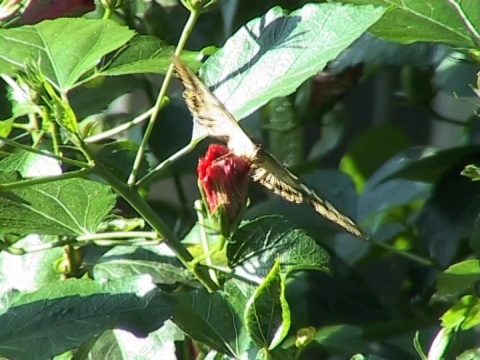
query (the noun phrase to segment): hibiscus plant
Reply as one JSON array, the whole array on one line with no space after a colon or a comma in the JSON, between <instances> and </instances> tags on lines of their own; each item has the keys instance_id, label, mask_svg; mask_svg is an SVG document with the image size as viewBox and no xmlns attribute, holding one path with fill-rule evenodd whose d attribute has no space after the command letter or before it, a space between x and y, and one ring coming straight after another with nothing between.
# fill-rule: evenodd
<instances>
[{"instance_id":1,"label":"hibiscus plant","mask_svg":"<svg viewBox=\"0 0 480 360\"><path fill-rule=\"evenodd\" d=\"M448 0L225 1L221 0L2 0L0 10L0 358L11 359L441 359L475 359L480 357L479 238L479 140L480 1ZM253 140L285 164L369 235L367 239L356 238L319 216L308 206L291 204L250 182L251 160L233 153L220 139L211 139L188 110L171 61L175 58L194 70Z\"/></svg>"}]
</instances>

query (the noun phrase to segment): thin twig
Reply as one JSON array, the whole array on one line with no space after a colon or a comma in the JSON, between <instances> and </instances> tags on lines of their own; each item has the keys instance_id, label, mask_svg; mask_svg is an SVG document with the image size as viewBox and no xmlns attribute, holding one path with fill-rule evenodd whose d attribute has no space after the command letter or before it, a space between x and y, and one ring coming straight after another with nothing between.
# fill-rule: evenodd
<instances>
[{"instance_id":1,"label":"thin twig","mask_svg":"<svg viewBox=\"0 0 480 360\"><path fill-rule=\"evenodd\" d=\"M170 63L163 82L153 111L151 115L139 148L127 183L129 187L133 187L137 181L137 177L140 167L147 145L149 139L154 127L155 121L160 110L161 105L166 94L174 72L173 63ZM184 28L174 53L174 57L178 57L182 51L191 32L200 14L198 11L191 11L190 15Z\"/></svg>"},{"instance_id":2,"label":"thin twig","mask_svg":"<svg viewBox=\"0 0 480 360\"><path fill-rule=\"evenodd\" d=\"M93 143L110 138L137 125L140 124L146 120L151 116L155 109L154 107L148 110L142 114L136 117L132 120L128 122L115 127L109 130L103 132L99 134L90 136L84 139L84 143Z\"/></svg>"}]
</instances>

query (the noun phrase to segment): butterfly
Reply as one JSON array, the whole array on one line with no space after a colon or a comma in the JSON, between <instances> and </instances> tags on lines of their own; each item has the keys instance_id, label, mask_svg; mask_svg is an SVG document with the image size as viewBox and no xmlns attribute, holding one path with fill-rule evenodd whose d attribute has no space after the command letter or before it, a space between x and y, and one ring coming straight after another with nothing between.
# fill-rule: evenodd
<instances>
[{"instance_id":1,"label":"butterfly","mask_svg":"<svg viewBox=\"0 0 480 360\"><path fill-rule=\"evenodd\" d=\"M368 239L368 237L353 220L341 213L329 202L318 195L307 185L258 144L254 143L239 125L233 116L222 103L196 75L177 58L173 59L176 72L186 89L183 94L188 107L198 125L204 130L206 134L225 143L233 154L247 160L250 164L250 176L253 180L289 202L296 204L308 203L319 214L359 238Z\"/></svg>"}]
</instances>

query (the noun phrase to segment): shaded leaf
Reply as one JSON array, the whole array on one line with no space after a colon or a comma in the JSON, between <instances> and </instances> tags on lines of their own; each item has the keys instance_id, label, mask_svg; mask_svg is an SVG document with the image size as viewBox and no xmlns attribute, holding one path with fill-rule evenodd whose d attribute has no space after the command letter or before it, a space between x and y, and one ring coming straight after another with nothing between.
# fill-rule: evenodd
<instances>
[{"instance_id":1,"label":"shaded leaf","mask_svg":"<svg viewBox=\"0 0 480 360\"><path fill-rule=\"evenodd\" d=\"M454 52L442 61L435 70L432 80L432 84L441 91L445 93L460 97L470 97L475 95L473 88L475 84L476 76L480 70L478 62L473 61L465 55L458 52Z\"/></svg>"},{"instance_id":2,"label":"shaded leaf","mask_svg":"<svg viewBox=\"0 0 480 360\"><path fill-rule=\"evenodd\" d=\"M25 178L45 176L60 175L62 171L59 161L50 157L43 155L41 155L26 151L22 151L11 155L1 160L0 165L2 172L17 172Z\"/></svg>"},{"instance_id":3,"label":"shaded leaf","mask_svg":"<svg viewBox=\"0 0 480 360\"><path fill-rule=\"evenodd\" d=\"M451 263L464 239L468 239L471 235L480 206L480 183L472 182L467 178L460 176L460 172L472 158L468 158L456 164L441 176L433 188L432 194L423 207L421 212L415 222L422 242L423 249L442 266L446 266Z\"/></svg>"},{"instance_id":4,"label":"shaded leaf","mask_svg":"<svg viewBox=\"0 0 480 360\"><path fill-rule=\"evenodd\" d=\"M56 271L53 265L57 259L61 258L63 254L63 249L59 248L52 248L45 251L28 253L21 255L14 255L4 251L0 252L0 295L12 290L25 291L33 291L47 286L53 282L60 279L60 273ZM16 242L14 247L19 248L30 248L43 245L56 240L56 237L40 236L33 234Z\"/></svg>"},{"instance_id":5,"label":"shaded leaf","mask_svg":"<svg viewBox=\"0 0 480 360\"><path fill-rule=\"evenodd\" d=\"M261 279L266 276L277 260L281 263L282 270L286 273L292 271L304 269L311 269L329 271L329 258L327 253L310 237L302 230L297 228L279 215L261 217L251 221L246 221L234 234L231 242L227 244L227 255L230 265L240 274L246 271L247 278Z\"/></svg>"},{"instance_id":6,"label":"shaded leaf","mask_svg":"<svg viewBox=\"0 0 480 360\"><path fill-rule=\"evenodd\" d=\"M365 62L370 63L401 66L408 65L422 68L436 65L451 51L448 47L443 45L428 43L398 44L374 37L370 33L365 33L348 48L341 53L338 57L329 64L329 68L336 74L347 68Z\"/></svg>"},{"instance_id":7,"label":"shaded leaf","mask_svg":"<svg viewBox=\"0 0 480 360\"><path fill-rule=\"evenodd\" d=\"M174 342L184 340L184 335L172 322L166 321L161 328L150 333L145 337L140 337L128 331L119 329L111 330L107 331L100 336L92 348L89 354L90 358L94 359L117 360L149 360L153 359L172 360L178 359L175 353L176 350Z\"/></svg>"},{"instance_id":8,"label":"shaded leaf","mask_svg":"<svg viewBox=\"0 0 480 360\"><path fill-rule=\"evenodd\" d=\"M208 293L204 290L195 290L188 293L177 293L174 296L178 303L173 319L176 325L180 327L187 335L223 353L236 358L240 357L244 350L245 343L241 335L243 332L243 308L240 313L234 307L229 304L228 296L219 292L212 293Z\"/></svg>"},{"instance_id":9,"label":"shaded leaf","mask_svg":"<svg viewBox=\"0 0 480 360\"><path fill-rule=\"evenodd\" d=\"M356 185L357 191L361 192L366 181L381 165L395 154L408 146L409 142L405 134L397 128L391 127L377 127L366 131L358 135L351 144L347 152L340 162L340 169L351 177Z\"/></svg>"},{"instance_id":10,"label":"shaded leaf","mask_svg":"<svg viewBox=\"0 0 480 360\"><path fill-rule=\"evenodd\" d=\"M271 350L278 346L288 332L290 327L290 310L285 298L285 283L281 273L280 261L276 261L273 267L264 280L255 291L253 295L248 302L245 311L245 322L250 336L259 348Z\"/></svg>"},{"instance_id":11,"label":"shaded leaf","mask_svg":"<svg viewBox=\"0 0 480 360\"><path fill-rule=\"evenodd\" d=\"M3 325L0 329L0 353L12 358L19 359L47 358L75 347L109 329L120 328L132 330L144 335L160 326L171 314L171 301L156 289L149 276L142 276L102 284L89 280L71 279L50 284L49 286L31 293L14 294L2 301L5 305L0 316L0 321Z\"/></svg>"},{"instance_id":12,"label":"shaded leaf","mask_svg":"<svg viewBox=\"0 0 480 360\"><path fill-rule=\"evenodd\" d=\"M463 160L473 156L479 152L477 146L464 146L440 151L431 148L424 149L423 154L419 154L415 149L412 149L414 153L411 159L406 156L410 155L407 153L401 161L403 166L383 178L384 181L396 178L400 178L412 180L432 183L436 181L449 169L454 165Z\"/></svg>"},{"instance_id":13,"label":"shaded leaf","mask_svg":"<svg viewBox=\"0 0 480 360\"><path fill-rule=\"evenodd\" d=\"M363 331L360 327L351 325L332 325L322 327L316 331L314 341L332 352L340 352L345 351L345 344L348 344L347 351L351 351L352 348L359 347L366 344L363 338Z\"/></svg>"},{"instance_id":14,"label":"shaded leaf","mask_svg":"<svg viewBox=\"0 0 480 360\"><path fill-rule=\"evenodd\" d=\"M480 261L476 259L470 259L450 266L442 273L438 274L437 279L437 296L453 296L458 295L466 291L480 279Z\"/></svg>"},{"instance_id":15,"label":"shaded leaf","mask_svg":"<svg viewBox=\"0 0 480 360\"><path fill-rule=\"evenodd\" d=\"M111 142L105 145L101 146L96 155L96 159L102 162L120 179L126 182L133 167L139 145L129 140L120 140ZM148 170L148 163L145 158L144 158L138 169L139 178L140 177L146 174Z\"/></svg>"},{"instance_id":16,"label":"shaded leaf","mask_svg":"<svg viewBox=\"0 0 480 360\"><path fill-rule=\"evenodd\" d=\"M147 246L140 248L129 246L117 246L108 251L98 260L93 269L94 279L102 281L122 278L139 274L149 274L155 283L166 284L173 284L177 282L184 283L189 282L192 278L192 273L179 265L177 259L162 254L154 246Z\"/></svg>"}]
</instances>

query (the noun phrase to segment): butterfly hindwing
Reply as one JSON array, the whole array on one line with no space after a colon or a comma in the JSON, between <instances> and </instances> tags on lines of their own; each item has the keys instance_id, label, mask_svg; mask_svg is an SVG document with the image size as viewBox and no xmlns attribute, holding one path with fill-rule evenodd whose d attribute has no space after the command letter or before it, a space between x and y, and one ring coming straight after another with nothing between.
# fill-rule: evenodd
<instances>
[{"instance_id":1,"label":"butterfly hindwing","mask_svg":"<svg viewBox=\"0 0 480 360\"><path fill-rule=\"evenodd\" d=\"M257 160L253 162L252 166L251 175L252 179L281 197L290 202L295 204L306 203L313 207L317 213L340 226L345 230L358 237L366 239L367 237L354 221L340 212L329 202L321 198L315 191L305 184L301 180L282 165L270 154L260 148L257 154Z\"/></svg>"}]
</instances>

